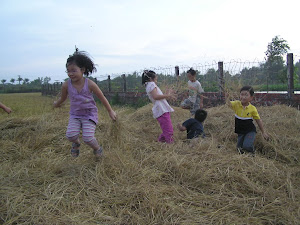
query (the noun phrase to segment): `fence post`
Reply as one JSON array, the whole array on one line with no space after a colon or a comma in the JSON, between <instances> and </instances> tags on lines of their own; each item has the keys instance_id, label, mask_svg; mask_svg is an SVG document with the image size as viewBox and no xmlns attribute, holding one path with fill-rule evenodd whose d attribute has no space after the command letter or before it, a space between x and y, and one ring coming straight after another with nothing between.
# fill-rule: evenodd
<instances>
[{"instance_id":1,"label":"fence post","mask_svg":"<svg viewBox=\"0 0 300 225\"><path fill-rule=\"evenodd\" d=\"M111 92L111 79L109 74L108 77L108 92Z\"/></svg>"},{"instance_id":2,"label":"fence post","mask_svg":"<svg viewBox=\"0 0 300 225\"><path fill-rule=\"evenodd\" d=\"M288 95L288 99L291 100L293 96L294 92L294 76L293 78L294 72L294 68L293 57L293 53L288 53L287 56L287 70L288 86L288 91L287 89Z\"/></svg>"},{"instance_id":3,"label":"fence post","mask_svg":"<svg viewBox=\"0 0 300 225\"><path fill-rule=\"evenodd\" d=\"M126 92L126 78L125 74L122 75L123 81L123 92Z\"/></svg>"},{"instance_id":4,"label":"fence post","mask_svg":"<svg viewBox=\"0 0 300 225\"><path fill-rule=\"evenodd\" d=\"M51 96L52 94L52 85L48 84L49 86L49 92Z\"/></svg>"},{"instance_id":5,"label":"fence post","mask_svg":"<svg viewBox=\"0 0 300 225\"><path fill-rule=\"evenodd\" d=\"M175 74L177 81L177 87L178 89L179 79L179 66L175 66Z\"/></svg>"},{"instance_id":6,"label":"fence post","mask_svg":"<svg viewBox=\"0 0 300 225\"><path fill-rule=\"evenodd\" d=\"M50 83L47 83L47 94L48 96L50 91L49 84Z\"/></svg>"},{"instance_id":7,"label":"fence post","mask_svg":"<svg viewBox=\"0 0 300 225\"><path fill-rule=\"evenodd\" d=\"M219 100L222 101L223 101L223 96L225 96L224 93L225 84L224 79L223 64L223 62L218 62L218 67L219 75L218 79L219 87ZM225 101L225 98L224 99Z\"/></svg>"},{"instance_id":8,"label":"fence post","mask_svg":"<svg viewBox=\"0 0 300 225\"><path fill-rule=\"evenodd\" d=\"M56 82L56 88L55 95L57 95L59 91L59 84L60 83Z\"/></svg>"}]
</instances>

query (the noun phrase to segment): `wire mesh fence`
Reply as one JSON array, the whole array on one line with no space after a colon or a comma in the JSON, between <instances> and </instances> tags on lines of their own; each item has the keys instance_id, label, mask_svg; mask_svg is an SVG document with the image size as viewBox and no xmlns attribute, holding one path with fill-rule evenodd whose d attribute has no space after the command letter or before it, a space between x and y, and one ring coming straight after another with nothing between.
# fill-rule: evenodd
<instances>
[{"instance_id":1,"label":"wire mesh fence","mask_svg":"<svg viewBox=\"0 0 300 225\"><path fill-rule=\"evenodd\" d=\"M214 61L210 63L201 63L189 65L184 65L144 68L149 70L153 70L158 76L158 86L162 88L170 88L181 94L187 87L187 71L192 67L196 72L196 79L199 80L203 88L206 93L212 92L217 94L222 97L224 89L230 85L238 88L244 85L250 85L254 87L255 91L261 91L265 92L274 91L283 91L288 92L290 98L294 90L300 90L300 55L295 55L290 64L292 67L283 61L271 64L266 61L261 61L257 60L249 61L234 60L222 62ZM128 93L132 92L137 93L145 93L145 88L142 84L142 74L144 70L138 70L127 73L117 73L109 75L102 75L96 78L92 78L98 85L103 92L107 94L116 95L116 93ZM45 85L43 89L43 94L48 93L52 94L58 91L54 86ZM290 77L292 77L292 83ZM140 96L136 94L134 96Z\"/></svg>"},{"instance_id":2,"label":"wire mesh fence","mask_svg":"<svg viewBox=\"0 0 300 225\"><path fill-rule=\"evenodd\" d=\"M227 62L223 62L223 71L222 71L225 84L232 83L237 83L240 85L251 85L255 87L255 90L264 91L282 91L287 89L287 67L282 64L267 65L266 61L260 61L256 60L250 61L232 60ZM199 81L206 92L217 92L219 89L219 79L220 73L219 62L213 61L212 63L185 65L178 65L179 73L177 77L175 66L157 67L145 68L154 71L158 76L158 84L164 86L179 89L185 86L188 79L186 75L187 71L191 68L197 71L196 79ZM105 91L142 91L144 90L141 83L141 76L144 70L139 70L131 73L115 74L99 82L99 86ZM297 60L295 66L295 90L300 89L299 84L299 71L300 65L299 60L299 56L296 56Z\"/></svg>"}]
</instances>

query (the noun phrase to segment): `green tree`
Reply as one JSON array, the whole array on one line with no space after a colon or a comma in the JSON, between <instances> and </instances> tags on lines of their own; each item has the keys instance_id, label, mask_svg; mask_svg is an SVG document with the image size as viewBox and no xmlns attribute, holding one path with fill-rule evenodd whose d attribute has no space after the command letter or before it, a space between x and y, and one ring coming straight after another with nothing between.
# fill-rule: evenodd
<instances>
[{"instance_id":1,"label":"green tree","mask_svg":"<svg viewBox=\"0 0 300 225\"><path fill-rule=\"evenodd\" d=\"M272 40L272 42L268 43L267 50L265 53L267 57L267 61L270 62L274 62L274 61L282 59L282 56L287 53L290 48L286 40L278 37L280 36L275 36Z\"/></svg>"},{"instance_id":2,"label":"green tree","mask_svg":"<svg viewBox=\"0 0 300 225\"><path fill-rule=\"evenodd\" d=\"M10 82L13 84L14 84L15 80L14 78L11 78Z\"/></svg>"},{"instance_id":3,"label":"green tree","mask_svg":"<svg viewBox=\"0 0 300 225\"><path fill-rule=\"evenodd\" d=\"M41 86L43 83L43 77L40 78L39 76L38 78L30 82L31 85L36 86Z\"/></svg>"},{"instance_id":4,"label":"green tree","mask_svg":"<svg viewBox=\"0 0 300 225\"><path fill-rule=\"evenodd\" d=\"M50 83L48 82L52 79L51 78L46 76L43 81L44 84Z\"/></svg>"},{"instance_id":5,"label":"green tree","mask_svg":"<svg viewBox=\"0 0 300 225\"><path fill-rule=\"evenodd\" d=\"M24 79L23 78L22 79L20 75L19 74L17 80L19 83L20 86L20 82Z\"/></svg>"},{"instance_id":6,"label":"green tree","mask_svg":"<svg viewBox=\"0 0 300 225\"><path fill-rule=\"evenodd\" d=\"M283 73L284 70L286 69L284 64L283 55L287 53L290 48L286 40L283 39L278 36L275 36L272 40L272 42L268 43L267 50L265 53L267 58L266 61L265 66L268 72L268 77L272 80L278 79L282 81Z\"/></svg>"},{"instance_id":7,"label":"green tree","mask_svg":"<svg viewBox=\"0 0 300 225\"><path fill-rule=\"evenodd\" d=\"M26 77L23 81L23 84L28 84L29 83L29 79L27 78Z\"/></svg>"},{"instance_id":8,"label":"green tree","mask_svg":"<svg viewBox=\"0 0 300 225\"><path fill-rule=\"evenodd\" d=\"M6 81L5 79L2 79L1 82L3 85L3 87Z\"/></svg>"},{"instance_id":9,"label":"green tree","mask_svg":"<svg viewBox=\"0 0 300 225\"><path fill-rule=\"evenodd\" d=\"M294 84L296 84L296 85L300 83L300 61L298 62L294 65Z\"/></svg>"}]
</instances>

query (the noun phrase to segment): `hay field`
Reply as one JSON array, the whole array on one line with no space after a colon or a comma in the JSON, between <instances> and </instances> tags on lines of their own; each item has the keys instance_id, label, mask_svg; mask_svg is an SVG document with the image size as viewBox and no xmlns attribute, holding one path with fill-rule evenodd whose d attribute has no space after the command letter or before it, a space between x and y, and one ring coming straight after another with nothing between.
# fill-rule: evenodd
<instances>
[{"instance_id":1,"label":"hay field","mask_svg":"<svg viewBox=\"0 0 300 225\"><path fill-rule=\"evenodd\" d=\"M138 109L114 107L119 117L118 122L112 122L104 108L99 106L99 123L95 135L104 148L104 157L99 161L95 160L89 147L82 143L79 159L75 159L70 156L70 144L65 137L65 133L68 120L68 104L58 109L52 109L53 99L35 94L9 94L0 96L0 101L12 108L14 112L10 116L0 111L0 188L0 224L159 224L299 224L300 218L300 134L300 112L287 106L257 107L266 128L272 138L269 142L262 140L259 130L256 141L257 151L256 158L245 155L238 155L235 149L236 139L234 132L234 120L233 112L225 106L208 109L208 117L204 125L208 137L192 143L184 143L185 133L175 130L176 143L170 145L162 144L155 141L160 132L159 124L152 117L150 104ZM171 115L174 127L178 122L182 122L190 116L188 111L175 107L175 112Z\"/></svg>"}]
</instances>

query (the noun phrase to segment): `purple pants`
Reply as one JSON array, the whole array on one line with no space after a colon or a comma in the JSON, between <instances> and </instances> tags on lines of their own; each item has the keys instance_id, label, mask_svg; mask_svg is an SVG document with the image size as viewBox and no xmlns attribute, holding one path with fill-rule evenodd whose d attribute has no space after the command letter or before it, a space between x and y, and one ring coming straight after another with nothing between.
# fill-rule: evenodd
<instances>
[{"instance_id":1,"label":"purple pants","mask_svg":"<svg viewBox=\"0 0 300 225\"><path fill-rule=\"evenodd\" d=\"M173 143L173 128L171 120L170 113L168 112L166 113L165 113L159 117L157 119L159 123L162 130L162 134L159 136L158 141L160 142Z\"/></svg>"}]
</instances>

